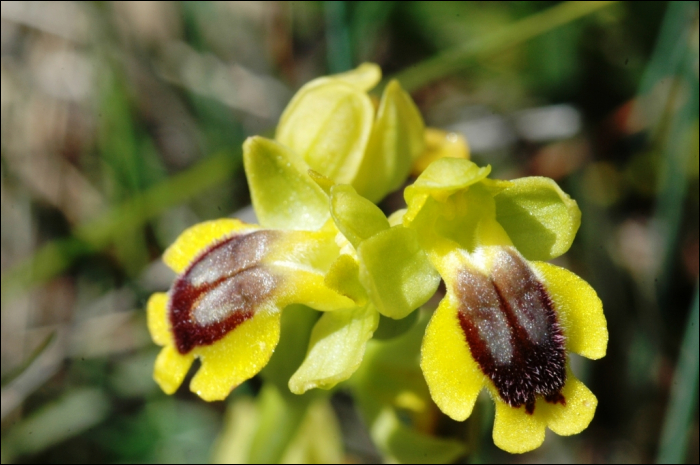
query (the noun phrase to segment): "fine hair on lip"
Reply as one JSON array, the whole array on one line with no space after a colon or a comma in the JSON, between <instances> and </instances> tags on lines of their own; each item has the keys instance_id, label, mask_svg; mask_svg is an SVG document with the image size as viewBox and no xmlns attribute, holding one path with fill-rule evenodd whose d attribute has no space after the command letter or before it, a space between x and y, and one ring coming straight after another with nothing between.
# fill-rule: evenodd
<instances>
[{"instance_id":1,"label":"fine hair on lip","mask_svg":"<svg viewBox=\"0 0 700 465\"><path fill-rule=\"evenodd\" d=\"M260 262L277 233L273 231L262 230L232 236L214 244L204 251L175 282L171 290L168 309L170 322L178 351L183 354L190 352L194 347L208 345L218 341L245 321L253 317L258 307L275 289L278 278Z\"/></svg>"},{"instance_id":2,"label":"fine hair on lip","mask_svg":"<svg viewBox=\"0 0 700 465\"><path fill-rule=\"evenodd\" d=\"M517 252L509 248L503 248L495 258L490 276L468 268L460 270L457 277L456 296L459 302L458 318L471 353L483 372L494 384L501 398L513 408L525 405L527 413L533 413L537 395L549 402L564 403L565 399L561 393L566 377L566 354L563 334L547 292L525 261Z\"/></svg>"}]
</instances>

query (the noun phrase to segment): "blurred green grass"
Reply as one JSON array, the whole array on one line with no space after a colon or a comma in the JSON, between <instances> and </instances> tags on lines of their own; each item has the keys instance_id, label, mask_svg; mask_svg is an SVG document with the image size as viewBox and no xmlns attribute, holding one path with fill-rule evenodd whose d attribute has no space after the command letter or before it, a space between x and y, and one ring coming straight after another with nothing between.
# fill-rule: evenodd
<instances>
[{"instance_id":1,"label":"blurred green grass","mask_svg":"<svg viewBox=\"0 0 700 465\"><path fill-rule=\"evenodd\" d=\"M429 124L467 131L476 127L472 149L475 162L493 165L497 177L540 175L554 177L582 206L584 227L564 263L590 282L603 298L611 334L610 354L599 363L582 365L579 371L600 400L596 418L586 433L571 439L549 437L544 447L526 457L534 461L698 461L697 369L697 317L690 313L698 275L698 11L696 3L523 2L513 3L429 2L157 3L57 3L40 7L23 1L2 5L2 455L3 462L199 462L210 459L226 406L205 404L185 390L168 399L149 380L155 352L145 333L144 303L150 292L166 290L170 277L159 264L159 256L183 228L201 220L230 215L249 202L239 152L245 136L270 131L293 91L310 78L371 60L412 91ZM524 110L568 104L581 120L573 134L536 139L520 128ZM472 461L517 461L494 448L490 441L490 420L485 419L470 438ZM346 437L359 433L345 429L348 460L373 461ZM494 131L493 140L476 144L485 127ZM254 382L231 399L256 394Z\"/></svg>"}]
</instances>

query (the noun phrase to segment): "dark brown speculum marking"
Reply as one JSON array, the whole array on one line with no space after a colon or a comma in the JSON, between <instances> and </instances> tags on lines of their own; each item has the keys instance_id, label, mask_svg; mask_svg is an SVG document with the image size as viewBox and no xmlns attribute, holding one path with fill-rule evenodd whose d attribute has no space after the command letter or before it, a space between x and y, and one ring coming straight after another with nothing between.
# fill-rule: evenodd
<instances>
[{"instance_id":1,"label":"dark brown speculum marking","mask_svg":"<svg viewBox=\"0 0 700 465\"><path fill-rule=\"evenodd\" d=\"M566 377L566 354L563 334L547 292L519 253L510 248L503 248L494 260L491 276L487 276L475 270L463 269L458 274L455 291L460 303L458 317L472 355L486 375L491 379L503 400L509 405L515 407L525 406L527 413L534 413L536 397L540 396L550 403L566 403L561 393Z\"/></svg>"},{"instance_id":2,"label":"dark brown speculum marking","mask_svg":"<svg viewBox=\"0 0 700 465\"><path fill-rule=\"evenodd\" d=\"M180 353L186 354L195 347L212 344L223 337L242 323L253 316L258 306L266 299L276 286L279 278L270 272L260 261L278 234L273 231L262 230L233 236L216 243L194 260L184 273L177 278L171 290L168 310L176 346Z\"/></svg>"}]
</instances>

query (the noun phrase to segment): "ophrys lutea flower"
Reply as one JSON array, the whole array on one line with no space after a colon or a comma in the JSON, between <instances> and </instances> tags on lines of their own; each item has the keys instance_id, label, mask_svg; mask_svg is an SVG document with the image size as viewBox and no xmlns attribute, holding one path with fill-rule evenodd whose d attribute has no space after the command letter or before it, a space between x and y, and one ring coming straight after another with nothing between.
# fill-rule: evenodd
<instances>
[{"instance_id":1,"label":"ophrys lutea flower","mask_svg":"<svg viewBox=\"0 0 700 465\"><path fill-rule=\"evenodd\" d=\"M490 168L480 168L466 160L443 159L433 163L405 193L408 209L403 219L405 225L417 230L423 246L446 284L447 293L429 323L423 342L421 364L432 397L443 412L457 420L464 420L470 415L479 392L486 387L497 405L493 434L495 444L508 452L521 453L539 447L543 441L546 427L561 435L575 434L586 428L593 417L597 399L571 372L567 355L568 350L595 360L605 355L608 336L601 303L594 290L583 280L569 271L543 262L562 254L569 248L581 221L577 205L550 179L537 177L506 181L487 180Z\"/></svg>"},{"instance_id":2,"label":"ophrys lutea flower","mask_svg":"<svg viewBox=\"0 0 700 465\"><path fill-rule=\"evenodd\" d=\"M156 362L154 377L166 393L172 393L179 387L195 357L203 363L191 382L191 389L206 400L224 399L234 387L258 373L268 362L280 337L280 312L290 304L302 304L328 313L320 319L313 332L307 357L289 385L297 393L316 387L328 388L349 377L360 364L366 343L377 327L380 313L399 319L429 298L437 284L437 275L429 265L413 231L399 226L391 228L381 211L342 182L350 182L378 198L401 183L423 146L423 123L409 96L394 82L385 89L377 113L366 91L379 82L379 67L367 64L345 74L317 79L302 88L282 116L276 141L254 136L244 143L244 161L253 203L261 227L227 219L199 224L184 232L164 255L164 260L178 275L169 293L154 294L148 304L149 327L155 343L164 346ZM373 252L389 243L399 251L389 262L377 260ZM407 263L420 265L405 271ZM424 286L415 286L415 275ZM389 304L396 295L402 299ZM390 271L387 262L395 265Z\"/></svg>"},{"instance_id":3,"label":"ophrys lutea flower","mask_svg":"<svg viewBox=\"0 0 700 465\"><path fill-rule=\"evenodd\" d=\"M546 426L560 434L574 434L588 426L598 401L570 370L567 351L598 359L606 353L607 331L601 303L590 286L574 274L543 262L568 251L580 223L578 206L552 181L541 177L499 182L487 179L489 171L463 159L443 158L433 162L405 192L408 209L402 217L394 215L391 223L373 203L401 184L425 146L424 124L410 98L395 82L388 85L376 110L367 92L381 78L377 66L363 65L351 72L315 80L303 87L284 112L274 140L254 136L244 143L245 168L260 226L227 219L199 224L184 232L166 252L163 259L178 275L169 293L155 294L148 303L149 328L156 343L164 346L156 362L155 379L168 394L178 389L195 357L203 363L191 382L191 389L207 400L224 399L234 387L258 373L267 364L280 338L280 314L289 304L302 304L324 312L313 328L305 360L288 382L294 394L314 388L329 388L350 377L361 363L367 341L373 336L381 316L396 319L404 318L433 295L441 275L448 291L432 318L423 341L421 364L432 398L446 414L461 421L469 416L479 392L486 387L497 404L493 438L498 446L510 452L525 452L542 444ZM466 149L450 150L445 147L424 160L446 156L466 157Z\"/></svg>"},{"instance_id":4,"label":"ophrys lutea flower","mask_svg":"<svg viewBox=\"0 0 700 465\"><path fill-rule=\"evenodd\" d=\"M279 340L281 310L293 303L302 303L320 310L333 310L355 306L354 302L324 285L324 273L339 250L334 242L335 231L324 229L317 231L283 231L259 228L230 218L199 224L185 231L163 256L166 264L179 274L169 293L155 293L148 302L149 328L155 342L164 346L156 362L154 377L166 393L173 393L179 386L196 356L203 363L192 381L190 388L205 400L220 400L226 397L234 387L258 373L267 363Z\"/></svg>"}]
</instances>

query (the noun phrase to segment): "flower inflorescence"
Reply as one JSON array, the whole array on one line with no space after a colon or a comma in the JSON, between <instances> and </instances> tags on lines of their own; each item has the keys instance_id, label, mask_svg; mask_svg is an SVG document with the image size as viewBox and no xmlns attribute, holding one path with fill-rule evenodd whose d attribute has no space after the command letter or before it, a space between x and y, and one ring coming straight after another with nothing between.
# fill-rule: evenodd
<instances>
[{"instance_id":1,"label":"flower inflorescence","mask_svg":"<svg viewBox=\"0 0 700 465\"><path fill-rule=\"evenodd\" d=\"M470 415L480 390L486 388L497 406L493 440L501 448L514 454L534 449L543 442L546 427L561 435L576 434L589 426L598 400L571 372L567 351L595 359L605 355L608 335L602 305L592 287L568 270L544 263L568 251L581 221L577 204L550 179L536 177L505 181L489 179L490 167L479 167L470 161L464 139L425 127L415 104L395 80L387 85L376 110L368 93L382 77L378 66L367 63L348 73L316 79L301 88L282 115L274 140L254 136L244 143L244 162L259 226L228 219L205 222L186 230L164 254L164 262L178 274L170 292L153 294L148 304L149 328L155 343L164 346L156 362L154 377L166 394L176 391L196 357L202 362L189 387L205 400L223 400L238 385L259 373L269 361L279 341L281 313L292 304L301 304L323 312L311 332L306 358L289 380L289 389L298 395L315 388L329 389L348 379L360 368L367 346L380 325L399 328L398 321L414 314L436 291L442 279L447 292L426 327L419 361L432 400L448 416L461 421ZM404 192L407 208L387 217L374 203L403 185L411 170L419 176Z\"/></svg>"}]
</instances>

